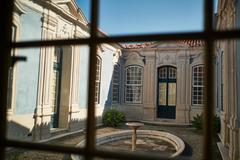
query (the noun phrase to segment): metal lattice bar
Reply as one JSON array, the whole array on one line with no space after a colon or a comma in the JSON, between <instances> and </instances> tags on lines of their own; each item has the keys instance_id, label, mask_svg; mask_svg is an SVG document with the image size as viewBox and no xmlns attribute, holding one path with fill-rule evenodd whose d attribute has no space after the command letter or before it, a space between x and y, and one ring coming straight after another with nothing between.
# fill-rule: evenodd
<instances>
[{"instance_id":1,"label":"metal lattice bar","mask_svg":"<svg viewBox=\"0 0 240 160\"><path fill-rule=\"evenodd\" d=\"M208 32L202 31L204 32L195 32L177 33L173 33L153 34L133 35L112 36L108 37L99 37L95 38L94 43L107 43L128 42L139 42L158 41L162 41L183 40L203 40L210 36ZM44 46L63 45L87 45L91 44L93 39L91 38L85 38L83 39L79 39L59 40L50 40L40 41L34 40L36 41L19 42L15 42L11 43L11 47L14 48L38 47ZM212 31L211 35L212 39L217 40L227 39L229 38L233 39L235 38L239 38L240 32L239 28L234 30L226 31Z\"/></svg>"},{"instance_id":2,"label":"metal lattice bar","mask_svg":"<svg viewBox=\"0 0 240 160\"><path fill-rule=\"evenodd\" d=\"M91 7L91 22L90 26L91 36L90 38L92 39L91 43L89 44L90 50L90 62L89 77L89 81L88 100L88 105L87 124L86 147L87 153L85 158L86 160L90 160L94 159L94 155L93 152L95 149L95 122L95 95L95 87L96 71L97 53L96 55L97 49L97 45L96 40L97 36L98 16L98 9L99 5L98 4L98 0L92 0Z\"/></svg>"},{"instance_id":3,"label":"metal lattice bar","mask_svg":"<svg viewBox=\"0 0 240 160\"><path fill-rule=\"evenodd\" d=\"M8 74L8 69L11 64L10 59L11 61L10 53L11 47L10 49L11 35L11 27L12 21L13 1L11 0L3 0L1 1L0 2L0 39L1 44L0 47L1 54L0 63L0 76L1 74L0 83L0 159L4 159L5 157L5 150L6 146L4 142L6 138L6 123L7 118L6 114L7 102L7 94Z\"/></svg>"},{"instance_id":4,"label":"metal lattice bar","mask_svg":"<svg viewBox=\"0 0 240 160\"><path fill-rule=\"evenodd\" d=\"M206 45L205 46L205 56L206 76L205 82L206 88L205 97L206 101L205 106L205 126L203 152L203 159L207 160L213 158L212 148L213 138L213 110L214 112L213 93L214 95L213 89L214 83L213 85L214 79L214 70L212 65L213 63L213 35L213 0L205 0L204 3L205 8L204 13L204 29L207 35L208 35L205 40Z\"/></svg>"}]
</instances>

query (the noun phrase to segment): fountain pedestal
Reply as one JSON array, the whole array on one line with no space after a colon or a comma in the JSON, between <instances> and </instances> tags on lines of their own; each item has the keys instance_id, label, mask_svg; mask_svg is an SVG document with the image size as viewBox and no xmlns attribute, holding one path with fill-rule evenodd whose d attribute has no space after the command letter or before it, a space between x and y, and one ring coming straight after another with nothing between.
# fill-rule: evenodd
<instances>
[{"instance_id":1,"label":"fountain pedestal","mask_svg":"<svg viewBox=\"0 0 240 160\"><path fill-rule=\"evenodd\" d=\"M132 151L135 151L136 149L137 134L136 132L138 128L144 125L143 123L134 122L133 122L126 123L127 126L133 130L132 137Z\"/></svg>"}]
</instances>

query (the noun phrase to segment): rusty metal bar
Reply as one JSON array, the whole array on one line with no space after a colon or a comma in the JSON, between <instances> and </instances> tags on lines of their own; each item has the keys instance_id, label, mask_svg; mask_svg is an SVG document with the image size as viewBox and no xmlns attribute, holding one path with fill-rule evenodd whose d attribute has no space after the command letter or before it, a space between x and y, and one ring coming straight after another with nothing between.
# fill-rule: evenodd
<instances>
[{"instance_id":1,"label":"rusty metal bar","mask_svg":"<svg viewBox=\"0 0 240 160\"><path fill-rule=\"evenodd\" d=\"M205 106L205 117L204 138L203 160L208 160L213 158L212 148L213 140L213 123L214 99L213 101L214 95L214 88L213 90L214 84L214 70L213 66L212 66L214 62L213 57L214 57L213 48L213 20L213 0L205 0L204 21L205 32L206 32L208 36L206 37L205 44L206 42L205 49L205 63L206 71L205 69L206 75L205 83L206 87L205 96L206 101Z\"/></svg>"},{"instance_id":2,"label":"rusty metal bar","mask_svg":"<svg viewBox=\"0 0 240 160\"><path fill-rule=\"evenodd\" d=\"M46 151L60 153L75 154L82 155L82 156L90 154L92 154L92 156L104 158L124 159L130 159L145 160L149 160L149 159L153 160L157 160L161 159L162 160L169 159L158 154L146 153L140 153L136 154L133 152L128 152L130 153L124 152L125 153L115 151L99 150L90 151L90 152L87 151L83 148L72 147L55 145L45 144L41 143L27 142L11 140L6 140L3 144L6 146L25 149L31 150L44 151ZM177 158L171 158L171 160L180 159L184 159L184 157L181 157Z\"/></svg>"},{"instance_id":3,"label":"rusty metal bar","mask_svg":"<svg viewBox=\"0 0 240 160\"><path fill-rule=\"evenodd\" d=\"M98 18L98 6L99 8L98 0L92 0L91 3L91 22L90 27L91 43L89 44L90 48L89 77L88 97L87 125L86 136L86 149L87 153L85 159L87 160L91 160L94 158L94 154L92 154L95 149L95 130L96 126L95 113L95 90L96 72L97 52L97 44L96 40L97 36Z\"/></svg>"},{"instance_id":4,"label":"rusty metal bar","mask_svg":"<svg viewBox=\"0 0 240 160\"><path fill-rule=\"evenodd\" d=\"M6 134L7 110L7 94L8 74L8 70L11 64L11 48L9 44L10 44L11 40L11 29L12 19L13 1L11 0L1 0L0 3L0 40L1 44L0 49L1 53L0 64L0 76L1 74L0 83L0 159L4 159L5 157L5 147L4 142L6 138Z\"/></svg>"},{"instance_id":5,"label":"rusty metal bar","mask_svg":"<svg viewBox=\"0 0 240 160\"><path fill-rule=\"evenodd\" d=\"M94 41L94 43L108 43L129 42L137 42L158 41L162 41L183 40L202 40L206 39L209 35L210 34L204 31L202 32L196 32L176 33L172 33L152 34L130 35L113 36L107 37L96 37ZM12 43L11 46L12 48L16 48L37 47L45 46L62 45L87 45L91 44L93 39L89 38L84 38L86 39L78 39L58 40L34 41L16 42ZM239 28L234 30L220 31L212 31L211 35L213 39L218 40L230 38L239 38L240 32Z\"/></svg>"},{"instance_id":6,"label":"rusty metal bar","mask_svg":"<svg viewBox=\"0 0 240 160\"><path fill-rule=\"evenodd\" d=\"M72 154L70 153L79 154L81 155L86 153L84 152L86 152L84 148L72 147L56 145L44 144L45 143L28 142L12 140L6 140L3 144L6 146L10 147L21 148L32 150L46 151L57 152L67 153Z\"/></svg>"}]
</instances>

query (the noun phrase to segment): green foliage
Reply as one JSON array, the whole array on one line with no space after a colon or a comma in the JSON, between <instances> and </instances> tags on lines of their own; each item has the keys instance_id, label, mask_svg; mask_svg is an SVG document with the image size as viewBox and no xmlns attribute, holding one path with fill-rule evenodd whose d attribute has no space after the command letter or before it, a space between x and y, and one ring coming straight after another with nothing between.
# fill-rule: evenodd
<instances>
[{"instance_id":1,"label":"green foliage","mask_svg":"<svg viewBox=\"0 0 240 160\"><path fill-rule=\"evenodd\" d=\"M193 127L197 129L197 130L201 130L203 126L203 115L202 114L200 115L197 114L195 117L193 117L192 123Z\"/></svg>"},{"instance_id":2,"label":"green foliage","mask_svg":"<svg viewBox=\"0 0 240 160\"><path fill-rule=\"evenodd\" d=\"M193 127L197 129L198 130L204 129L203 128L204 121L203 116L203 114L199 115L198 115L194 117L193 118L192 123ZM219 118L216 114L214 117L214 129L218 134L220 131L220 116Z\"/></svg>"},{"instance_id":3,"label":"green foliage","mask_svg":"<svg viewBox=\"0 0 240 160\"><path fill-rule=\"evenodd\" d=\"M214 126L217 133L221 132L220 131L221 125L220 117L216 115L215 114L214 121Z\"/></svg>"},{"instance_id":4,"label":"green foliage","mask_svg":"<svg viewBox=\"0 0 240 160\"><path fill-rule=\"evenodd\" d=\"M102 121L103 119L103 122L104 126L115 127L120 126L124 121L125 123L125 117L124 113L119 111L115 109L110 109L104 113L103 117Z\"/></svg>"}]
</instances>

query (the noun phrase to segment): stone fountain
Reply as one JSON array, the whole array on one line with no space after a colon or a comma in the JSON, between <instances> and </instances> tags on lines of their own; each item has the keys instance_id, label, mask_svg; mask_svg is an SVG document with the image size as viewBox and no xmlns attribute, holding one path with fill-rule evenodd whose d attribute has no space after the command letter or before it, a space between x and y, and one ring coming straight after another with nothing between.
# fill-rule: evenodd
<instances>
[{"instance_id":1,"label":"stone fountain","mask_svg":"<svg viewBox=\"0 0 240 160\"><path fill-rule=\"evenodd\" d=\"M135 122L130 122L125 124L127 125L127 126L133 130L132 137L132 151L135 151L136 149L137 134L137 129L145 124L141 123Z\"/></svg>"}]
</instances>

